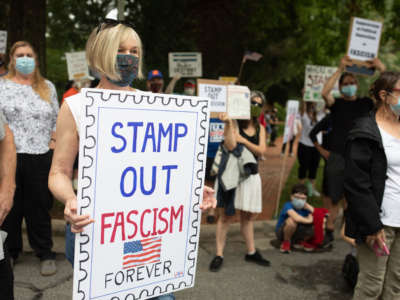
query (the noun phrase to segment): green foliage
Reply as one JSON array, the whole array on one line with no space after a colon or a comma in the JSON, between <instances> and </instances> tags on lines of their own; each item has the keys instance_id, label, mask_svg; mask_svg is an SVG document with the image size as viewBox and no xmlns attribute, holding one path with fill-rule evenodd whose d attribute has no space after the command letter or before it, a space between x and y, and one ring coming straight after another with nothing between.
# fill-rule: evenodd
<instances>
[{"instance_id":1,"label":"green foliage","mask_svg":"<svg viewBox=\"0 0 400 300\"><path fill-rule=\"evenodd\" d=\"M132 24L141 37L144 46L145 72L155 68L160 69L168 78L168 51L198 51L203 53L203 77L234 76L238 74L243 53L247 50L256 51L264 55L259 62L246 61L240 83L267 93L267 99L271 102L279 102L283 106L288 98L299 98L304 81L305 64L315 64L336 66L345 53L351 16L367 18L384 22L384 32L381 42L380 56L390 69L398 69L400 57L396 52L400 39L399 25L400 21L396 14L400 9L400 0L307 0L295 1L289 0L273 1L223 0L215 1L193 0L128 0L125 11L126 20ZM49 61L48 66L50 79L57 81L66 80L60 75L63 53L84 49L85 43L90 32L104 17L111 7L115 7L116 0L47 0L48 20L47 49L58 49L47 51ZM360 80L362 93L366 94L372 78L365 78Z\"/></svg>"}]
</instances>

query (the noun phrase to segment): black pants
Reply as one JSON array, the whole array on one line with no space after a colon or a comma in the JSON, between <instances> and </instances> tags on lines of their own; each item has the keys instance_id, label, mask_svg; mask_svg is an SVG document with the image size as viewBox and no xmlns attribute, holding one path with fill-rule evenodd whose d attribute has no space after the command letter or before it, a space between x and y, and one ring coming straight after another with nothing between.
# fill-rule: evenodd
<instances>
[{"instance_id":1,"label":"black pants","mask_svg":"<svg viewBox=\"0 0 400 300\"><path fill-rule=\"evenodd\" d=\"M316 177L318 166L319 166L320 158L321 157L317 149L314 147L307 146L301 143L299 143L298 148L298 158L299 162L298 177L299 179L303 179L307 177L307 173L309 179L315 179Z\"/></svg>"},{"instance_id":2,"label":"black pants","mask_svg":"<svg viewBox=\"0 0 400 300\"><path fill-rule=\"evenodd\" d=\"M289 154L292 154L293 152L293 145L295 140L295 136L293 136L291 140L289 142ZM285 152L287 142L282 145L282 149L281 153L284 154Z\"/></svg>"},{"instance_id":3,"label":"black pants","mask_svg":"<svg viewBox=\"0 0 400 300\"><path fill-rule=\"evenodd\" d=\"M8 234L7 240L11 257L16 259L23 248L21 228L23 218L25 218L27 229L29 243L36 254L41 260L52 259L56 256L51 250L53 245L52 241L51 218L49 212L53 204L53 199L48 187L48 178L52 156L52 150L44 154L35 155L29 154L17 154L16 189L14 199L14 204L9 214L4 221L3 228Z\"/></svg>"},{"instance_id":4,"label":"black pants","mask_svg":"<svg viewBox=\"0 0 400 300\"><path fill-rule=\"evenodd\" d=\"M12 267L11 267L9 254L7 250L7 243L5 243L4 248L5 253L5 257L4 259L0 261L0 291L1 295L0 298L6 300L13 300L14 298L14 294L13 285L14 279Z\"/></svg>"}]
</instances>

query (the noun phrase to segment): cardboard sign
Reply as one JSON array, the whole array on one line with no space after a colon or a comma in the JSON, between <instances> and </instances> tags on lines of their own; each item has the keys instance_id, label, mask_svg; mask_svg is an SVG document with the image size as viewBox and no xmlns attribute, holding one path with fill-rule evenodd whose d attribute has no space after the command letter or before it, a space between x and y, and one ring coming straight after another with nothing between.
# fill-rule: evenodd
<instances>
[{"instance_id":1,"label":"cardboard sign","mask_svg":"<svg viewBox=\"0 0 400 300\"><path fill-rule=\"evenodd\" d=\"M5 54L7 49L7 31L0 30L0 54Z\"/></svg>"},{"instance_id":2,"label":"cardboard sign","mask_svg":"<svg viewBox=\"0 0 400 300\"><path fill-rule=\"evenodd\" d=\"M212 122L211 120L209 127L209 142L212 143L221 143L224 139L224 132L225 124L222 122Z\"/></svg>"},{"instance_id":3,"label":"cardboard sign","mask_svg":"<svg viewBox=\"0 0 400 300\"><path fill-rule=\"evenodd\" d=\"M227 111L227 93L228 85L226 82L214 80L202 79L197 80L198 89L197 87L198 96L205 98L210 98L210 105L209 105L212 118L213 117L218 117L218 113L225 112Z\"/></svg>"},{"instance_id":4,"label":"cardboard sign","mask_svg":"<svg viewBox=\"0 0 400 300\"><path fill-rule=\"evenodd\" d=\"M367 66L364 62L370 60L378 56L379 47L382 30L382 24L383 23L361 18L353 17L351 21L347 51L347 55L355 62L354 66L345 68L348 71L372 76L375 70L367 67Z\"/></svg>"},{"instance_id":5,"label":"cardboard sign","mask_svg":"<svg viewBox=\"0 0 400 300\"><path fill-rule=\"evenodd\" d=\"M73 300L100 299L106 300L147 299L194 286L201 215L199 205L202 200L209 120L208 99L184 96L96 89L82 89L82 120L80 130L78 201L78 214L90 214L96 221L85 228L84 232L76 235L73 296Z\"/></svg>"},{"instance_id":6,"label":"cardboard sign","mask_svg":"<svg viewBox=\"0 0 400 300\"><path fill-rule=\"evenodd\" d=\"M296 117L298 113L299 107L299 102L296 100L288 100L286 110L286 115L285 126L284 130L283 143L285 143L291 140L294 134L294 126L296 126Z\"/></svg>"},{"instance_id":7,"label":"cardboard sign","mask_svg":"<svg viewBox=\"0 0 400 300\"><path fill-rule=\"evenodd\" d=\"M202 57L201 53L195 52L176 52L174 53L169 53L169 76L172 77L178 76L183 77L202 77Z\"/></svg>"},{"instance_id":8,"label":"cardboard sign","mask_svg":"<svg viewBox=\"0 0 400 300\"><path fill-rule=\"evenodd\" d=\"M86 59L86 55L84 50L79 52L72 52L64 54L66 55L68 74L69 80L76 80L85 79L89 77L89 71Z\"/></svg>"},{"instance_id":9,"label":"cardboard sign","mask_svg":"<svg viewBox=\"0 0 400 300\"><path fill-rule=\"evenodd\" d=\"M247 86L229 85L228 88L228 103L227 112L229 117L233 119L250 119L250 91Z\"/></svg>"},{"instance_id":10,"label":"cardboard sign","mask_svg":"<svg viewBox=\"0 0 400 300\"><path fill-rule=\"evenodd\" d=\"M323 101L321 93L324 85L327 80L337 71L337 67L333 67L312 65L306 65L305 75L304 90L304 98L303 96L304 101L315 101L313 102ZM337 82L332 92L336 97L339 93L338 83Z\"/></svg>"},{"instance_id":11,"label":"cardboard sign","mask_svg":"<svg viewBox=\"0 0 400 300\"><path fill-rule=\"evenodd\" d=\"M238 79L238 77L228 76L220 76L219 79L221 81L227 82L227 83L232 85L236 84L236 83Z\"/></svg>"}]
</instances>

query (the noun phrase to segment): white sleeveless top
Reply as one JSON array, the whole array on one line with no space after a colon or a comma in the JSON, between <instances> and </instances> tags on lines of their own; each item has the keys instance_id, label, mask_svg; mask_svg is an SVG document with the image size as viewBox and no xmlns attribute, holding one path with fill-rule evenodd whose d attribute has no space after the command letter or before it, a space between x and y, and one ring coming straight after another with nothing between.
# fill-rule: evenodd
<instances>
[{"instance_id":1,"label":"white sleeveless top","mask_svg":"<svg viewBox=\"0 0 400 300\"><path fill-rule=\"evenodd\" d=\"M80 135L80 131L81 121L83 110L83 102L81 97L81 93L79 93L66 98L64 100L68 105L74 118L78 134L78 136Z\"/></svg>"}]
</instances>

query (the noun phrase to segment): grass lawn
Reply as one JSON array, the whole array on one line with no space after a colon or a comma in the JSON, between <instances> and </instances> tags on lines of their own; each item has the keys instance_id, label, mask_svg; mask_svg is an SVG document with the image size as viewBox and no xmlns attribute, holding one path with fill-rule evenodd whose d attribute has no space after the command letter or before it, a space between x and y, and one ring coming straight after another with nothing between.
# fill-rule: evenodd
<instances>
[{"instance_id":1,"label":"grass lawn","mask_svg":"<svg viewBox=\"0 0 400 300\"><path fill-rule=\"evenodd\" d=\"M298 183L298 169L299 165L297 159L289 175L280 197L279 210L280 211L285 202L286 202L290 199L290 195L291 189L294 184ZM316 188L321 194L322 188L323 170L325 162L322 158L320 162L317 174L316 183ZM315 207L323 207L322 198L322 194L319 198L314 196L308 198L308 203Z\"/></svg>"}]
</instances>

